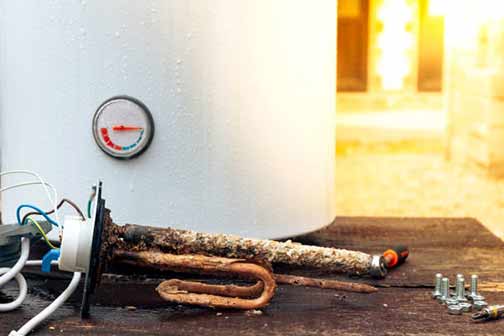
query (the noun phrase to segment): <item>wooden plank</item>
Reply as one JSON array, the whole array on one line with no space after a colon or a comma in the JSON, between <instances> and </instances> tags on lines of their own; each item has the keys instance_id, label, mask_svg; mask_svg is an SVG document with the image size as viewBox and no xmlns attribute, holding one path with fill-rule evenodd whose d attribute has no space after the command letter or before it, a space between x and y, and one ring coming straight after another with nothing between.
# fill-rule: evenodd
<instances>
[{"instance_id":1,"label":"wooden plank","mask_svg":"<svg viewBox=\"0 0 504 336\"><path fill-rule=\"evenodd\" d=\"M503 281L504 267L504 243L476 220L471 218L377 218L355 217L338 217L335 223L325 229L296 239L304 243L361 250L368 253L377 254L394 245L400 243L409 246L411 254L406 264L391 272L387 279L378 283L389 285L431 285L435 272L439 272L452 276L458 273L476 273L487 282L498 282Z\"/></svg>"},{"instance_id":2,"label":"wooden plank","mask_svg":"<svg viewBox=\"0 0 504 336\"><path fill-rule=\"evenodd\" d=\"M308 242L316 242L322 245L359 249L376 254L393 243L410 244L412 254L408 262L379 284L387 286L374 294L345 293L322 289L280 286L271 304L258 315L249 312L217 310L182 306L162 302L153 291L159 280L151 278L125 277L106 277L96 295L91 320L81 322L78 316L81 292L77 293L34 335L167 335L280 335L322 335L429 334L448 335L471 334L499 335L504 333L504 321L481 324L473 323L468 315L458 316L447 315L446 308L429 298L434 272L440 271L453 277L457 272L481 274L482 285L489 282L499 287L483 293L493 303L504 303L504 285L501 281L503 244L479 223L473 219L365 218L338 218L334 224L324 230L296 239ZM54 279L46 280L36 276L30 277L30 293L22 309L0 315L0 336L19 327L53 300L67 284L68 280L57 279L57 273ZM0 302L9 301L17 292L13 283L0 290ZM317 271L290 270L304 275L317 275ZM285 267L276 267L277 270L290 271ZM129 310L126 306L134 306L137 310Z\"/></svg>"},{"instance_id":3,"label":"wooden plank","mask_svg":"<svg viewBox=\"0 0 504 336\"><path fill-rule=\"evenodd\" d=\"M264 309L261 316L241 311L228 311L189 307L166 304L161 307L158 303L136 306L138 310L128 310L125 306L138 304L138 297L143 291L128 290L126 295L124 288L109 286L107 290L119 295L115 303L120 305L94 306L91 320L81 322L78 316L78 301L73 300L57 312L44 327L39 330L35 335L49 335L63 330L64 334L105 335L158 335L163 334L192 336L196 333L208 335L276 335L280 334L291 335L367 335L392 333L401 334L474 334L496 335L504 333L504 323L493 323L477 324L472 322L468 314L461 316L447 315L446 308L429 298L429 289L413 288L385 288L372 295L346 294L311 288L305 289L281 285L271 305ZM20 325L28 318L41 310L49 302L43 297L32 294L29 303L20 311L3 314L0 326L0 334L6 334L12 328ZM504 302L504 292L490 294L489 298L495 302Z\"/></svg>"}]
</instances>

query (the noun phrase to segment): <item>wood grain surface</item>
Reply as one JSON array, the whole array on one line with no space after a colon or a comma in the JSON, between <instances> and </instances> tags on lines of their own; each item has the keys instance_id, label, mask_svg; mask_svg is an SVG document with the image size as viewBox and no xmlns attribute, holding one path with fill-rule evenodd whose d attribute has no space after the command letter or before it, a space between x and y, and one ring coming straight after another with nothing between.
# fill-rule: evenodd
<instances>
[{"instance_id":1,"label":"wood grain surface","mask_svg":"<svg viewBox=\"0 0 504 336\"><path fill-rule=\"evenodd\" d=\"M79 291L43 325L38 328L34 335L271 335L492 335L504 335L504 320L481 324L472 322L469 315L456 316L448 315L445 308L430 298L434 273L441 272L454 279L456 273L465 273L467 279L473 272L480 275L483 293L491 303L504 303L504 244L475 220L470 218L360 218L338 217L332 225L315 233L294 238L300 242L360 250L371 253L379 253L398 242L410 246L410 257L404 265L390 273L386 280L350 279L380 286L378 293L369 294L347 293L324 289L296 287L280 285L270 305L260 311L249 312L198 308L166 303L159 298L154 290L161 280L171 278L172 274L131 275L131 270L117 269L127 275L106 275L97 291L89 320L81 321L78 316L81 292ZM66 286L69 278L67 274L53 273L49 279L42 278L37 270L24 273L29 277L30 292L22 308L12 312L0 314L0 335L7 335L11 329L16 329L50 303ZM343 275L330 275L314 270L299 269L276 265L274 271L338 279L350 280ZM12 283L0 290L0 302L10 301L18 290Z\"/></svg>"}]
</instances>

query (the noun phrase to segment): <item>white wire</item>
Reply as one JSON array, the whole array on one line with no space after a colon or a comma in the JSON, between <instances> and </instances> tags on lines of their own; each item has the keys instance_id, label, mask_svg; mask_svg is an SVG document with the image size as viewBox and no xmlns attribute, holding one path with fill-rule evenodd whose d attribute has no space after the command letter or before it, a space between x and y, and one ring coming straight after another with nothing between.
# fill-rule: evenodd
<instances>
[{"instance_id":1,"label":"white wire","mask_svg":"<svg viewBox=\"0 0 504 336\"><path fill-rule=\"evenodd\" d=\"M18 307L24 300L27 294L27 290L26 281L20 272L25 265L29 255L30 246L30 242L29 238L23 237L21 241L21 254L19 259L16 263L12 268L4 268L0 269L0 274L4 274L0 278L0 287L2 286L14 278L15 278L19 285L20 289L20 294L18 295L17 299L12 302L5 304L0 304L0 312L12 310Z\"/></svg>"},{"instance_id":2,"label":"white wire","mask_svg":"<svg viewBox=\"0 0 504 336\"><path fill-rule=\"evenodd\" d=\"M38 185L43 184L39 181L34 181L32 182L28 182L20 183L6 187L4 187L0 189L0 192L2 192L19 187L31 185ZM44 184L50 188L53 192L53 194L55 193L55 189L50 183L44 182ZM51 201L52 203L52 200Z\"/></svg>"},{"instance_id":3,"label":"white wire","mask_svg":"<svg viewBox=\"0 0 504 336\"><path fill-rule=\"evenodd\" d=\"M11 334L16 335L25 336L39 324L48 317L61 306L63 305L66 300L70 297L77 288L79 284L81 276L81 272L75 272L69 285L54 301L41 312L30 320L16 332L17 331L12 331Z\"/></svg>"},{"instance_id":4,"label":"white wire","mask_svg":"<svg viewBox=\"0 0 504 336\"><path fill-rule=\"evenodd\" d=\"M4 304L0 304L0 312L5 312L13 310L17 308L22 304L25 299L27 295L27 289L28 289L26 280L22 274L19 272L13 276L17 282L19 287L19 294L17 298L13 301L9 303ZM5 274L12 272L15 266L12 268L0 268L0 273L5 275L0 278L0 284L2 285L13 279L6 280L11 276ZM24 263L24 267L31 266L42 266L42 260L28 260ZM22 260L21 257L15 265L21 265L23 259L24 260L25 256L22 252ZM29 239L23 237L28 243L28 249L22 245L22 250L24 249L29 251ZM58 261L54 260L50 262L53 265L57 265ZM23 242L22 244L27 244ZM27 252L26 257L27 259Z\"/></svg>"},{"instance_id":5,"label":"white wire","mask_svg":"<svg viewBox=\"0 0 504 336\"><path fill-rule=\"evenodd\" d=\"M54 199L58 199L57 195L57 191L53 185L49 183L45 182L35 181L31 181L33 182L25 182L12 185L6 187L0 188L0 193L6 191L20 187L28 186L33 185L40 185L42 184L50 188L53 192ZM59 217L57 213L55 213L56 217L56 221L60 224ZM62 232L62 226L60 225L59 231ZM50 202L52 202L52 199L50 199ZM59 208L58 211L59 213Z\"/></svg>"},{"instance_id":6,"label":"white wire","mask_svg":"<svg viewBox=\"0 0 504 336\"><path fill-rule=\"evenodd\" d=\"M45 180L37 173L32 171L26 170L14 170L8 171L0 172L0 177L9 175L18 174L25 174L33 176L37 178L44 189L49 201L53 204L54 214L57 222L60 223L59 212L57 208L57 203L58 199L57 190L51 185L45 182ZM18 185L19 187L27 185L35 184L37 183L27 182L29 184L21 183ZM50 186L54 194L54 199L49 192L48 186ZM12 189L18 186L12 186L5 190ZM62 229L62 225L60 225L60 234ZM4 190L0 190L0 192L2 191Z\"/></svg>"},{"instance_id":7,"label":"white wire","mask_svg":"<svg viewBox=\"0 0 504 336\"><path fill-rule=\"evenodd\" d=\"M32 260L28 261L30 246L30 239L22 236L21 243L21 254L19 259L12 268L0 268L0 274L4 274L0 278L0 287L14 278L18 283L20 291L18 297L12 302L5 304L0 304L0 311L7 311L15 309L20 306L26 297L27 293L27 284L25 279L20 272L24 266L38 266L42 264L42 260ZM81 272L75 272L69 285L54 301L17 331L13 330L9 335L22 336L26 335L61 306L73 293L77 288L79 284L81 276ZM45 182L40 175L35 172L24 170L14 170L12 171L0 172L0 177L15 174L28 174L36 177L38 181L33 181L25 182L1 188L0 193L12 189L25 186L38 184L42 185L49 200L53 205L56 221L60 224L59 228L61 233L62 227L57 206L57 202L58 198L57 191L51 184ZM48 187L52 189L54 198L51 197ZM50 264L56 264L55 260Z\"/></svg>"},{"instance_id":8,"label":"white wire","mask_svg":"<svg viewBox=\"0 0 504 336\"><path fill-rule=\"evenodd\" d=\"M4 285L6 283L12 279L18 273L19 273L24 266L28 258L30 246L30 240L27 238L23 237L21 240L21 254L19 259L13 267L9 269L10 270L0 277L0 286Z\"/></svg>"},{"instance_id":9,"label":"white wire","mask_svg":"<svg viewBox=\"0 0 504 336\"><path fill-rule=\"evenodd\" d=\"M41 266L42 264L42 260L29 260L25 263L25 267L34 266ZM51 263L51 265L58 265L58 260L52 260Z\"/></svg>"},{"instance_id":10,"label":"white wire","mask_svg":"<svg viewBox=\"0 0 504 336\"><path fill-rule=\"evenodd\" d=\"M5 312L13 310L17 308L22 304L25 299L27 295L27 283L24 277L21 273L17 273L14 278L17 282L19 287L19 293L17 298L13 301L8 303L2 304L0 304L0 312ZM0 268L0 274L9 270L9 268Z\"/></svg>"},{"instance_id":11,"label":"white wire","mask_svg":"<svg viewBox=\"0 0 504 336\"><path fill-rule=\"evenodd\" d=\"M27 262L29 256L30 246L30 239L22 236L21 243L21 254L19 259L12 268L0 268L0 274L4 274L0 278L0 287L13 279L17 281L19 288L19 295L14 301L4 304L0 304L0 312L10 311L20 306L26 297L27 293L27 284L25 279L20 272ZM13 174L28 174L36 177L40 180L37 182L29 182L21 183L0 189L0 192L23 186L35 184L42 184L50 202L54 204L57 200L57 191L53 186L45 182L37 173L28 171L18 170L16 171L12 171L0 172L0 177ZM54 195L54 199L52 199L48 189L48 185L53 191Z\"/></svg>"}]
</instances>

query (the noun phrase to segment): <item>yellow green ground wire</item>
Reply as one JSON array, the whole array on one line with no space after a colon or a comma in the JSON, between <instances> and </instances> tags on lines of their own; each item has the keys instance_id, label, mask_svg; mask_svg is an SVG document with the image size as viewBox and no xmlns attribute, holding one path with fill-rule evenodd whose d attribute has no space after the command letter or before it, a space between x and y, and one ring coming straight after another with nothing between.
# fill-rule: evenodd
<instances>
[{"instance_id":1,"label":"yellow green ground wire","mask_svg":"<svg viewBox=\"0 0 504 336\"><path fill-rule=\"evenodd\" d=\"M57 249L57 247L56 247L51 243L43 229L42 229L40 225L35 219L30 216L28 216L27 219L29 221L37 228L43 237L48 246L53 249Z\"/></svg>"}]
</instances>

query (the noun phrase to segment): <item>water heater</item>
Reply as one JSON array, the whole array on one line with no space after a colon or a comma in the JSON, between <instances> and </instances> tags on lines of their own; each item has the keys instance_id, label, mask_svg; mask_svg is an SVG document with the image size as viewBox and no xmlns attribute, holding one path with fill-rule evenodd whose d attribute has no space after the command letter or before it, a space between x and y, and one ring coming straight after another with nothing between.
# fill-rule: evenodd
<instances>
[{"instance_id":1,"label":"water heater","mask_svg":"<svg viewBox=\"0 0 504 336\"><path fill-rule=\"evenodd\" d=\"M84 206L89 195L89 188L99 177L104 183L108 206L116 223L141 223L211 232L223 232L261 238L277 238L308 232L330 223L334 217L336 50L336 0L272 0L171 0L137 1L115 0L84 0L80 1L0 1L0 49L1 169L30 169L38 172L57 187L61 195L74 199ZM14 222L16 205L27 201L50 208L38 186L22 191L4 193L1 203L3 222Z\"/></svg>"}]
</instances>

